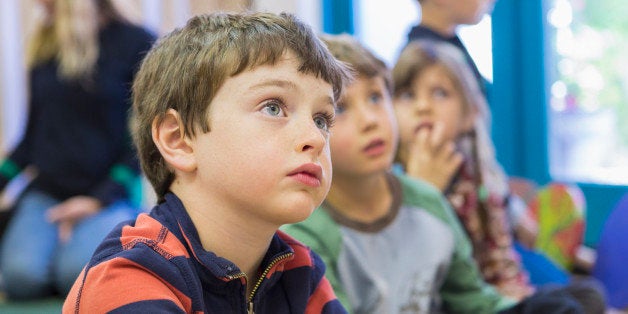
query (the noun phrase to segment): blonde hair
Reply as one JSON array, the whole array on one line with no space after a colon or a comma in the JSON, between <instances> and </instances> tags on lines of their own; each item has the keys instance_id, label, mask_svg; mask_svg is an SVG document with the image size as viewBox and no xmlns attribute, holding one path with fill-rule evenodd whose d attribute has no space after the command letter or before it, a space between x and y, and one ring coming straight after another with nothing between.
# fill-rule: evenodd
<instances>
[{"instance_id":1,"label":"blonde hair","mask_svg":"<svg viewBox=\"0 0 628 314\"><path fill-rule=\"evenodd\" d=\"M99 54L99 40L98 36L101 22L111 20L125 20L110 0L55 0L53 13L42 20L28 44L26 52L27 60L27 66L31 69L40 64L54 60L58 63L58 75L63 79L88 79L96 70L96 66Z\"/></svg>"},{"instance_id":2,"label":"blonde hair","mask_svg":"<svg viewBox=\"0 0 628 314\"><path fill-rule=\"evenodd\" d=\"M496 159L494 146L490 134L491 116L486 99L463 54L458 48L448 43L425 40L417 40L409 43L401 52L397 62L393 68L392 75L395 88L394 94L398 95L409 89L412 84L422 73L427 68L436 65L441 65L462 95L464 100L465 112L470 113L474 109L478 113L474 122L473 137L461 135L459 144L467 156L473 155L471 150L476 150L480 170L483 183L489 191L504 196L508 193L507 178L502 168Z\"/></svg>"},{"instance_id":3,"label":"blonde hair","mask_svg":"<svg viewBox=\"0 0 628 314\"><path fill-rule=\"evenodd\" d=\"M136 145L143 170L155 190L160 202L175 177L152 140L151 127L154 120L161 121L168 109L173 108L181 115L185 136L193 136L198 128L205 133L210 131L207 118L208 106L219 89L228 78L263 64L274 64L288 51L293 52L300 60L298 71L316 75L332 85L335 101L339 98L344 83L350 76L346 67L336 60L308 27L291 14L251 13L233 14L218 13L196 16L189 20L185 26L172 32L157 42L144 59L133 84L133 108L130 122L134 141Z\"/></svg>"}]
</instances>

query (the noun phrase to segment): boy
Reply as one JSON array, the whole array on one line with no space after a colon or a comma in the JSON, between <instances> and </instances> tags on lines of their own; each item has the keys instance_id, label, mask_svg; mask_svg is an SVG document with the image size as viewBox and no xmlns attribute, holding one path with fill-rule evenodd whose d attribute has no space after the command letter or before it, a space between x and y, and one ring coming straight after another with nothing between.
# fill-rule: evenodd
<instances>
[{"instance_id":1,"label":"boy","mask_svg":"<svg viewBox=\"0 0 628 314\"><path fill-rule=\"evenodd\" d=\"M486 80L483 78L465 46L456 33L458 26L463 25L474 25L480 22L484 14L491 13L495 4L496 0L418 0L421 11L421 19L420 23L412 28L408 34L408 41L423 39L446 42L458 47L464 54L467 62L472 69L474 76L486 97L487 92L486 88L487 84Z\"/></svg>"},{"instance_id":2,"label":"boy","mask_svg":"<svg viewBox=\"0 0 628 314\"><path fill-rule=\"evenodd\" d=\"M291 15L253 14L217 14L196 17L158 42L147 55L134 81L131 127L143 169L158 195L158 205L148 214L142 214L136 220L119 225L103 242L77 280L64 305L64 312L164 312L265 313L344 312L325 277L323 261L305 247L277 229L280 225L304 220L323 199L330 185L331 169L328 138L337 100L344 82L349 76L347 70L333 58L308 27Z\"/></svg>"},{"instance_id":3,"label":"boy","mask_svg":"<svg viewBox=\"0 0 628 314\"><path fill-rule=\"evenodd\" d=\"M327 276L342 303L355 313L391 313L412 312L427 313L443 311L454 313L494 313L515 303L503 297L481 280L478 270L472 259L470 244L456 218L439 191L427 184L402 176L396 176L389 172L396 151L397 127L391 101L392 86L389 72L384 63L348 36L323 38L337 59L352 65L357 74L355 81L346 87L338 106L335 124L330 142L334 169L331 189L323 205L304 222L284 227L286 231L308 245L322 257L328 268Z\"/></svg>"}]
</instances>

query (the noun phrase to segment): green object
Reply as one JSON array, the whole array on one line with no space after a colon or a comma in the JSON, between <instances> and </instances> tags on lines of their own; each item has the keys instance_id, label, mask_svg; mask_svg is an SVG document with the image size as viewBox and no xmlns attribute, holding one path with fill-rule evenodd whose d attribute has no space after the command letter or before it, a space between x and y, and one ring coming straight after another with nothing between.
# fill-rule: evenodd
<instances>
[{"instance_id":1,"label":"green object","mask_svg":"<svg viewBox=\"0 0 628 314\"><path fill-rule=\"evenodd\" d=\"M13 179L15 177L21 172L21 168L15 163L9 159L5 159L0 166L0 174L9 180Z\"/></svg>"},{"instance_id":2,"label":"green object","mask_svg":"<svg viewBox=\"0 0 628 314\"><path fill-rule=\"evenodd\" d=\"M28 301L22 301L18 302L12 301L0 301L0 313L7 314L52 314L56 314L61 313L64 299L60 298L47 298L43 299Z\"/></svg>"}]
</instances>

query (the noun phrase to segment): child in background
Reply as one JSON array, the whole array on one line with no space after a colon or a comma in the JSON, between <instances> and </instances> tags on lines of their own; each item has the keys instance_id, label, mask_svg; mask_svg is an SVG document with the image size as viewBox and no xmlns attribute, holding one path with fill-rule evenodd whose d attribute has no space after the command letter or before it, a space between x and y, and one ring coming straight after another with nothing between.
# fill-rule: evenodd
<instances>
[{"instance_id":1,"label":"child in background","mask_svg":"<svg viewBox=\"0 0 628 314\"><path fill-rule=\"evenodd\" d=\"M488 130L490 115L485 100L461 52L449 44L423 40L410 43L402 51L392 73L395 85L394 106L400 129L400 140L397 158L408 175L428 182L445 194L463 225L473 245L474 256L486 281L494 285L501 293L516 299L521 299L531 295L534 290L531 286L514 249L506 212L508 192L506 177L496 160ZM548 272L553 270L563 273L545 258L543 271ZM588 288L578 286L579 290Z\"/></svg>"},{"instance_id":2,"label":"child in background","mask_svg":"<svg viewBox=\"0 0 628 314\"><path fill-rule=\"evenodd\" d=\"M453 313L494 313L513 305L514 301L503 297L482 280L471 255L472 248L455 216L438 190L428 184L403 176L393 175L390 170L396 151L397 127L392 106L390 73L385 64L348 35L322 37L334 56L354 68L357 78L347 87L338 104L336 120L330 141L333 166L333 177L331 189L324 203L306 221L284 227L286 231L309 246L322 257L328 268L327 276L340 300L353 313L429 313L443 311Z\"/></svg>"},{"instance_id":3,"label":"child in background","mask_svg":"<svg viewBox=\"0 0 628 314\"><path fill-rule=\"evenodd\" d=\"M584 222L581 211L573 201L576 190L569 186L570 192L565 191L566 184L552 183L537 195L547 192L552 197L557 197L564 206L558 209L555 202L543 200L542 197L536 197L533 204L525 204L516 192L509 195L508 218L516 242L515 247L520 254L524 256L523 261L526 268L536 268L537 257L532 249L540 251L554 263L563 267L567 270L572 270L574 266L587 271L587 261L576 254L582 245ZM417 40L428 40L451 44L460 50L464 58L485 98L489 101L490 82L483 78L476 65L457 33L458 28L462 25L474 25L480 22L485 14L492 14L496 0L417 0L420 7L420 23L412 28L408 34L408 43ZM539 270L532 273L530 279L536 284L564 281L568 278L567 272L555 267L548 275L542 273L543 265ZM513 177L504 183L514 185ZM532 182L528 180L517 180L521 182Z\"/></svg>"},{"instance_id":4,"label":"child in background","mask_svg":"<svg viewBox=\"0 0 628 314\"><path fill-rule=\"evenodd\" d=\"M425 39L452 44L461 50L464 55L465 60L471 69L473 74L486 97L488 82L483 78L468 51L463 43L456 33L459 26L464 25L474 25L480 22L485 14L491 14L496 0L468 0L464 1L456 0L417 0L420 7L420 23L412 28L408 34L408 42L415 40Z\"/></svg>"},{"instance_id":5,"label":"child in background","mask_svg":"<svg viewBox=\"0 0 628 314\"><path fill-rule=\"evenodd\" d=\"M345 312L324 275L325 265L315 253L277 229L280 225L304 220L322 202L330 186L331 168L328 138L335 111L335 103L349 74L343 65L336 61L309 28L288 14L245 13L241 14L218 14L194 17L182 28L174 31L158 42L144 60L133 85L132 131L143 169L158 195L158 203L149 214L141 214L136 220L120 225L107 237L76 281L64 305L64 312L119 312L254 313L330 313Z\"/></svg>"}]
</instances>

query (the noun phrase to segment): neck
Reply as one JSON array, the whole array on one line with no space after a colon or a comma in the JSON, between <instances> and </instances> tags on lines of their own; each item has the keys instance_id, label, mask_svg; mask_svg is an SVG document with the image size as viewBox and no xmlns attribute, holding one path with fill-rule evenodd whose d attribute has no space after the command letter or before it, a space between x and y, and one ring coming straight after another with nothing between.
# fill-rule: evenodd
<instances>
[{"instance_id":1,"label":"neck","mask_svg":"<svg viewBox=\"0 0 628 314\"><path fill-rule=\"evenodd\" d=\"M279 226L272 226L265 222L256 220L251 217L243 218L242 210L236 209L214 196L201 199L194 195L208 195L192 189L177 189L174 183L171 189L182 201L198 232L202 246L206 251L210 251L221 257L225 258L234 263L247 276L247 295L250 295L252 289L258 279L259 268L274 234Z\"/></svg>"},{"instance_id":2,"label":"neck","mask_svg":"<svg viewBox=\"0 0 628 314\"><path fill-rule=\"evenodd\" d=\"M441 9L433 7L427 4L422 7L421 21L420 25L424 26L434 31L442 36L447 37L453 37L457 28L457 24L453 23L447 16L447 12Z\"/></svg>"},{"instance_id":3,"label":"neck","mask_svg":"<svg viewBox=\"0 0 628 314\"><path fill-rule=\"evenodd\" d=\"M345 177L339 175L333 177L331 187L326 200L331 205L344 216L353 220L365 223L369 223L377 220L387 214L393 201L393 197L387 180L386 173L382 172L374 175L366 176Z\"/></svg>"}]
</instances>

